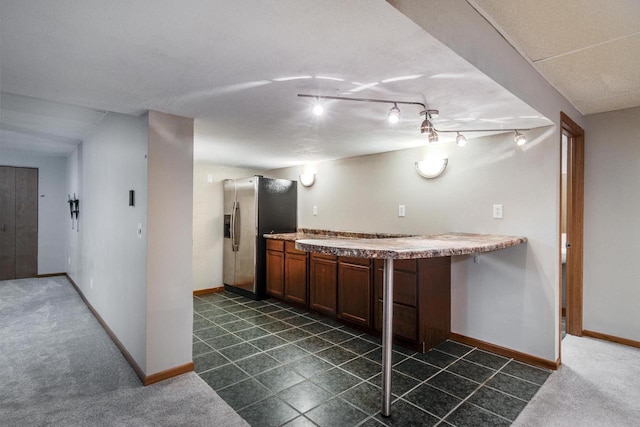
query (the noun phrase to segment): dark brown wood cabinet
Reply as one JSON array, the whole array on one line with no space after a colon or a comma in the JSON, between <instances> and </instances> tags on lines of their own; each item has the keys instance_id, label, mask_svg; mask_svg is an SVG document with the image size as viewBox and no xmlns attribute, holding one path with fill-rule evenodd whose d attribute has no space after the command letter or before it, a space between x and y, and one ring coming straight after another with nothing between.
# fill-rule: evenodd
<instances>
[{"instance_id":1,"label":"dark brown wood cabinet","mask_svg":"<svg viewBox=\"0 0 640 427\"><path fill-rule=\"evenodd\" d=\"M383 261L348 257L339 257L314 253L309 254L295 249L295 242L267 239L267 291L272 296L304 306L314 311L335 317L344 322L372 332L381 330L382 323ZM450 337L451 295L450 285L451 257L394 261L393 323L394 341L411 348L423 352L444 341Z\"/></svg>"},{"instance_id":2,"label":"dark brown wood cabinet","mask_svg":"<svg viewBox=\"0 0 640 427\"><path fill-rule=\"evenodd\" d=\"M295 250L295 243L290 241L267 239L266 265L267 275L266 283L267 293L271 296L304 305L307 305L308 269L308 254L303 251Z\"/></svg>"},{"instance_id":3,"label":"dark brown wood cabinet","mask_svg":"<svg viewBox=\"0 0 640 427\"><path fill-rule=\"evenodd\" d=\"M425 351L449 338L451 332L450 327L450 308L451 304L450 285L450 257L440 257L412 260L399 260L394 262L393 323L394 336L420 351ZM382 322L383 260L375 260L375 277L374 282L376 306L375 319L375 329L381 332Z\"/></svg>"},{"instance_id":4,"label":"dark brown wood cabinet","mask_svg":"<svg viewBox=\"0 0 640 427\"><path fill-rule=\"evenodd\" d=\"M285 276L285 261L284 246L282 241L267 240L266 263L266 289L268 294L276 297L283 298L284 294Z\"/></svg>"},{"instance_id":5,"label":"dark brown wood cabinet","mask_svg":"<svg viewBox=\"0 0 640 427\"><path fill-rule=\"evenodd\" d=\"M284 271L284 299L290 301L305 305L307 304L307 273L308 255L306 252L295 249L295 242L286 241L285 246Z\"/></svg>"},{"instance_id":6,"label":"dark brown wood cabinet","mask_svg":"<svg viewBox=\"0 0 640 427\"><path fill-rule=\"evenodd\" d=\"M336 315L337 311L337 257L312 253L310 256L310 273L309 282L310 298L309 305L311 309L327 314Z\"/></svg>"},{"instance_id":7,"label":"dark brown wood cabinet","mask_svg":"<svg viewBox=\"0 0 640 427\"><path fill-rule=\"evenodd\" d=\"M338 306L337 314L338 318L348 321L361 326L368 327L372 327L372 307L371 309L372 295L371 260L364 259L340 257L338 263L338 280L337 284L338 294L337 298Z\"/></svg>"}]
</instances>

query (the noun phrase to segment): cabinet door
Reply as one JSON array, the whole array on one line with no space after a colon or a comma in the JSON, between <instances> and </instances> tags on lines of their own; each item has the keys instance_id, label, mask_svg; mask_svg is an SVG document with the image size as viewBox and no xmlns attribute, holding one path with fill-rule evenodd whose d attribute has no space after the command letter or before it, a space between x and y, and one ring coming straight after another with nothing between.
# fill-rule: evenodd
<instances>
[{"instance_id":1,"label":"cabinet door","mask_svg":"<svg viewBox=\"0 0 640 427\"><path fill-rule=\"evenodd\" d=\"M340 262L338 270L338 317L345 320L367 327L371 327L371 268L367 265L360 265Z\"/></svg>"},{"instance_id":2,"label":"cabinet door","mask_svg":"<svg viewBox=\"0 0 640 427\"><path fill-rule=\"evenodd\" d=\"M321 312L334 315L336 314L337 280L337 260L326 257L317 257L312 254L310 262L310 307L315 310Z\"/></svg>"},{"instance_id":3,"label":"cabinet door","mask_svg":"<svg viewBox=\"0 0 640 427\"><path fill-rule=\"evenodd\" d=\"M276 297L283 298L284 294L284 252L268 250L266 253L266 274L267 272L266 285L268 294Z\"/></svg>"},{"instance_id":4,"label":"cabinet door","mask_svg":"<svg viewBox=\"0 0 640 427\"><path fill-rule=\"evenodd\" d=\"M286 252L285 257L284 299L306 305L307 301L307 254L295 254Z\"/></svg>"}]
</instances>

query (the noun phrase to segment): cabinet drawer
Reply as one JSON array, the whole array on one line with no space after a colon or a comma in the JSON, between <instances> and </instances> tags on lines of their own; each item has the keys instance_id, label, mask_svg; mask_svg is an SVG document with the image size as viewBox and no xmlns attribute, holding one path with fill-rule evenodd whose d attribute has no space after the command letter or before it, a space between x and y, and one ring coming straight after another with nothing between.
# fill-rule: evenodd
<instances>
[{"instance_id":1,"label":"cabinet drawer","mask_svg":"<svg viewBox=\"0 0 640 427\"><path fill-rule=\"evenodd\" d=\"M366 258L344 257L339 257L339 261L342 263L354 264L359 265L369 266L371 262L371 260Z\"/></svg>"},{"instance_id":2,"label":"cabinet drawer","mask_svg":"<svg viewBox=\"0 0 640 427\"><path fill-rule=\"evenodd\" d=\"M415 307L417 306L417 274L400 271L394 271L393 282L394 291L393 292L393 296L394 302L404 304L408 306ZM376 270L376 278L375 282L376 290L375 289L377 299L383 299L383 270Z\"/></svg>"},{"instance_id":3,"label":"cabinet drawer","mask_svg":"<svg viewBox=\"0 0 640 427\"><path fill-rule=\"evenodd\" d=\"M280 252L284 251L284 241L280 240L268 239L266 241L266 246L267 250L269 250L280 251Z\"/></svg>"},{"instance_id":4,"label":"cabinet drawer","mask_svg":"<svg viewBox=\"0 0 640 427\"><path fill-rule=\"evenodd\" d=\"M333 255L328 255L317 253L311 253L311 258L314 259L321 259L326 260L337 261L338 257Z\"/></svg>"},{"instance_id":5,"label":"cabinet drawer","mask_svg":"<svg viewBox=\"0 0 640 427\"><path fill-rule=\"evenodd\" d=\"M394 270L400 270L410 272L417 272L417 259L395 259L394 262ZM383 269L384 265L384 260L380 259L375 259L375 269Z\"/></svg>"},{"instance_id":6,"label":"cabinet drawer","mask_svg":"<svg viewBox=\"0 0 640 427\"><path fill-rule=\"evenodd\" d=\"M394 303L393 306L393 335L401 337L414 342L417 340L417 309ZM381 331L382 329L382 301L378 299L376 314L376 330Z\"/></svg>"},{"instance_id":7,"label":"cabinet drawer","mask_svg":"<svg viewBox=\"0 0 640 427\"><path fill-rule=\"evenodd\" d=\"M301 251L295 248L295 242L293 241L285 241L285 251L288 253L303 255L307 255L307 252L303 251Z\"/></svg>"}]
</instances>

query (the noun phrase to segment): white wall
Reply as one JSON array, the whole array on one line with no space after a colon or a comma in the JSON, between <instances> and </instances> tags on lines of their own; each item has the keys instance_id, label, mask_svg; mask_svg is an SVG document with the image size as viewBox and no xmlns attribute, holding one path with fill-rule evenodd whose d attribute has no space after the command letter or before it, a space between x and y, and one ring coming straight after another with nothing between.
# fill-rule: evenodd
<instances>
[{"instance_id":1,"label":"white wall","mask_svg":"<svg viewBox=\"0 0 640 427\"><path fill-rule=\"evenodd\" d=\"M540 236L540 247L545 251L536 251L534 264L527 264L527 274L538 275L540 291L548 296L549 303L533 307L533 316L539 320L540 326L526 335L510 339L532 340L537 343L543 342L534 354L553 360L559 357L559 339L558 335L561 273L559 267L560 247L559 243L560 205L560 111L564 112L579 125L584 128L585 118L540 75L471 5L465 0L437 0L426 2L419 0L387 0L395 7L466 60L548 118L555 124L544 137L543 157L550 167L543 169L528 167L524 170L540 179L540 199L535 209L542 214L534 220L547 232ZM486 299L502 298L500 294L489 294ZM544 316L552 317L553 329L549 329L549 319ZM484 323L484 317L473 319L479 324ZM517 303L512 310L519 309ZM523 197L532 197L524 193ZM454 282L454 293L457 286Z\"/></svg>"},{"instance_id":2,"label":"white wall","mask_svg":"<svg viewBox=\"0 0 640 427\"><path fill-rule=\"evenodd\" d=\"M353 231L428 234L455 231L526 236L529 240L527 244L481 256L481 264L474 264L471 257L454 257L452 265L452 330L457 333L547 359L555 361L554 331L556 326L553 310L558 297L553 267L558 261L554 254L557 212L549 208L556 203L556 158L550 154L556 152L553 129L528 132L530 143L521 149L515 145L511 134L472 140L462 149L452 144L433 144L426 147L315 164L317 178L313 188L298 187L299 227ZM449 164L444 174L437 179L426 180L416 173L413 163L435 153L449 158ZM298 167L269 172L278 176L295 179L302 169ZM493 203L504 204L504 220L492 219ZM397 215L399 203L406 205L406 217L401 218ZM318 206L318 216L311 215L313 205Z\"/></svg>"},{"instance_id":3,"label":"white wall","mask_svg":"<svg viewBox=\"0 0 640 427\"><path fill-rule=\"evenodd\" d=\"M585 205L584 240L584 308L583 329L633 340L640 341L640 313L637 308L640 297L640 244L640 199L639 195L640 177L640 107L588 116L585 132Z\"/></svg>"},{"instance_id":4,"label":"white wall","mask_svg":"<svg viewBox=\"0 0 640 427\"><path fill-rule=\"evenodd\" d=\"M264 174L264 171L220 166L204 162L195 162L193 173L193 262L193 290L213 288L223 286L223 276L222 272L223 256L223 180L248 177L258 174ZM210 175L212 182L207 182Z\"/></svg>"},{"instance_id":5,"label":"white wall","mask_svg":"<svg viewBox=\"0 0 640 427\"><path fill-rule=\"evenodd\" d=\"M0 165L5 166L28 167L38 168L38 274L62 273L66 271L65 250L66 229L72 227L67 203L66 178L66 158L59 156L47 156L22 152L0 151Z\"/></svg>"},{"instance_id":6,"label":"white wall","mask_svg":"<svg viewBox=\"0 0 640 427\"><path fill-rule=\"evenodd\" d=\"M76 193L80 201L79 231L69 229L71 224L65 224L69 241L67 253L71 260L67 272L134 359L143 372L147 372L146 353L146 313L147 307L146 276L146 232L141 239L137 237L137 224L142 223L146 229L147 207L147 115L137 117L113 113L109 113L86 140L68 158L69 179L66 193ZM128 194L130 189L136 190L136 207L128 207Z\"/></svg>"},{"instance_id":7,"label":"white wall","mask_svg":"<svg viewBox=\"0 0 640 427\"><path fill-rule=\"evenodd\" d=\"M148 148L149 152L148 179L147 270L147 305L146 310L147 326L146 375L157 373L192 362L193 301L192 297L193 199L193 119L151 111L148 114Z\"/></svg>"}]
</instances>

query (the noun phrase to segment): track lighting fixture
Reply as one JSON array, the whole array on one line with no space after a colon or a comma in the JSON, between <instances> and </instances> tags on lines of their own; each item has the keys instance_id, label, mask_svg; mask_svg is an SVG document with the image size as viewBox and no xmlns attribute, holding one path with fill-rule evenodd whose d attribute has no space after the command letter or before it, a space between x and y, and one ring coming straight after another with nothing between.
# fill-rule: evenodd
<instances>
[{"instance_id":1,"label":"track lighting fixture","mask_svg":"<svg viewBox=\"0 0 640 427\"><path fill-rule=\"evenodd\" d=\"M388 119L389 123L394 124L398 123L400 119L400 110L395 102L393 106L390 110L388 114Z\"/></svg>"},{"instance_id":2,"label":"track lighting fixture","mask_svg":"<svg viewBox=\"0 0 640 427\"><path fill-rule=\"evenodd\" d=\"M319 115L323 114L324 110L321 100L329 99L336 100L375 103L384 103L393 105L389 111L387 118L389 122L394 124L399 122L400 118L400 110L397 104L421 106L423 109L419 114L424 117L420 127L420 133L427 136L429 143L438 142L438 133L457 133L456 140L456 144L461 147L465 146L467 141L465 136L461 132L467 133L472 132L502 132L515 131L514 141L520 146L524 145L527 141L526 136L519 131L525 131L531 129L491 129L439 130L434 127L432 119L439 116L439 111L434 109L428 109L424 103L420 102L399 101L378 99L356 98L336 96L323 96L304 94L298 94L299 97L315 98L316 102L312 110L315 115Z\"/></svg>"},{"instance_id":3,"label":"track lighting fixture","mask_svg":"<svg viewBox=\"0 0 640 427\"><path fill-rule=\"evenodd\" d=\"M525 145L527 141L526 136L516 130L514 131L515 135L514 139L515 143L519 146Z\"/></svg>"},{"instance_id":4,"label":"track lighting fixture","mask_svg":"<svg viewBox=\"0 0 640 427\"><path fill-rule=\"evenodd\" d=\"M430 118L425 118L425 119L422 123L420 128L421 134L425 134L429 135L434 130L433 125L429 119Z\"/></svg>"},{"instance_id":5,"label":"track lighting fixture","mask_svg":"<svg viewBox=\"0 0 640 427\"><path fill-rule=\"evenodd\" d=\"M438 133L434 128L429 134L428 139L429 143L439 142L438 141Z\"/></svg>"}]
</instances>

